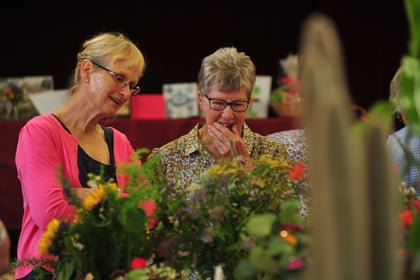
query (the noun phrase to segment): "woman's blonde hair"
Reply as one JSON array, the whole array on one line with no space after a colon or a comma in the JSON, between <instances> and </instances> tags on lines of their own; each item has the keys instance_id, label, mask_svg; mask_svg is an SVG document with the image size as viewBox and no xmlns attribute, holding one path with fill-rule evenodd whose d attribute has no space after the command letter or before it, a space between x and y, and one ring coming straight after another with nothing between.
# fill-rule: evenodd
<instances>
[{"instance_id":1,"label":"woman's blonde hair","mask_svg":"<svg viewBox=\"0 0 420 280\"><path fill-rule=\"evenodd\" d=\"M136 45L127 37L121 33L106 32L108 33L101 33L87 40L83 43L81 51L77 55L77 63L74 69L72 77L69 83L69 88L72 93L80 86L80 65L82 61L86 59L91 60L102 65L112 65L117 67L122 65L127 68L132 68L136 70L140 70L140 75L138 78L140 79L144 73L146 65L144 57L142 53Z\"/></svg>"}]
</instances>

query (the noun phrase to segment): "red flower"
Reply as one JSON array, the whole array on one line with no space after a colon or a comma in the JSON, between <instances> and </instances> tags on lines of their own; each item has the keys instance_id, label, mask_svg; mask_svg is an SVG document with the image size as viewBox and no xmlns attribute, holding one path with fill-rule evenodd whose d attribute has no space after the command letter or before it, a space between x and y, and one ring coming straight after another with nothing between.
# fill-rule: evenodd
<instances>
[{"instance_id":1,"label":"red flower","mask_svg":"<svg viewBox=\"0 0 420 280\"><path fill-rule=\"evenodd\" d=\"M294 180L299 180L303 179L305 172L306 167L304 162L302 161L298 161L294 167L293 165L293 167L289 173L289 177Z\"/></svg>"},{"instance_id":2,"label":"red flower","mask_svg":"<svg viewBox=\"0 0 420 280\"><path fill-rule=\"evenodd\" d=\"M288 263L287 268L290 270L296 270L302 268L304 265L304 263L302 259L296 258L292 260Z\"/></svg>"},{"instance_id":3,"label":"red flower","mask_svg":"<svg viewBox=\"0 0 420 280\"><path fill-rule=\"evenodd\" d=\"M288 90L290 93L295 94L299 93L300 91L300 86L298 85L291 85Z\"/></svg>"},{"instance_id":4,"label":"red flower","mask_svg":"<svg viewBox=\"0 0 420 280\"><path fill-rule=\"evenodd\" d=\"M281 78L281 83L286 84L288 84L292 82L293 80L293 78L291 77L286 76Z\"/></svg>"},{"instance_id":5,"label":"red flower","mask_svg":"<svg viewBox=\"0 0 420 280\"><path fill-rule=\"evenodd\" d=\"M287 87L286 91L292 94L296 94L300 92L300 81L298 78L286 76L280 79L280 82L286 86Z\"/></svg>"},{"instance_id":6,"label":"red flower","mask_svg":"<svg viewBox=\"0 0 420 280\"><path fill-rule=\"evenodd\" d=\"M145 267L146 267L147 263L147 260L143 258L137 257L136 257L132 260L131 265L131 269L141 269Z\"/></svg>"},{"instance_id":7,"label":"red flower","mask_svg":"<svg viewBox=\"0 0 420 280\"><path fill-rule=\"evenodd\" d=\"M292 230L297 230L299 231L303 229L303 226L299 224L284 224L286 225L282 225L281 228L283 230L289 231Z\"/></svg>"},{"instance_id":8,"label":"red flower","mask_svg":"<svg viewBox=\"0 0 420 280\"><path fill-rule=\"evenodd\" d=\"M156 208L156 204L150 199L147 199L147 200L139 202L139 206L143 209L146 215L149 219L149 223L148 225L149 229L154 227L155 226L157 222L156 219L152 218L150 218L154 216L154 212Z\"/></svg>"},{"instance_id":9,"label":"red flower","mask_svg":"<svg viewBox=\"0 0 420 280\"><path fill-rule=\"evenodd\" d=\"M405 209L405 211L404 209L400 215L401 221L403 226L406 227L410 227L408 226L412 225L414 218L414 216L411 210Z\"/></svg>"},{"instance_id":10,"label":"red flower","mask_svg":"<svg viewBox=\"0 0 420 280\"><path fill-rule=\"evenodd\" d=\"M418 213L420 213L420 200L416 199L414 203L415 208L417 209Z\"/></svg>"}]
</instances>

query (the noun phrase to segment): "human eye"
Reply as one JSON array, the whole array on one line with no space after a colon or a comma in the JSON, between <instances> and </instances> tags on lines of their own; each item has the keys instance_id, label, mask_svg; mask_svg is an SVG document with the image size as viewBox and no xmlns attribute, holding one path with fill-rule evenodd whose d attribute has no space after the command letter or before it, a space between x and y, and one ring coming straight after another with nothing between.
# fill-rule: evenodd
<instances>
[{"instance_id":1,"label":"human eye","mask_svg":"<svg viewBox=\"0 0 420 280\"><path fill-rule=\"evenodd\" d=\"M132 90L137 88L137 85L131 82L129 84L129 88Z\"/></svg>"},{"instance_id":2,"label":"human eye","mask_svg":"<svg viewBox=\"0 0 420 280\"><path fill-rule=\"evenodd\" d=\"M227 104L226 101L218 99L214 99L210 102L212 102L212 106L216 109L221 109L225 108L226 104Z\"/></svg>"},{"instance_id":3,"label":"human eye","mask_svg":"<svg viewBox=\"0 0 420 280\"><path fill-rule=\"evenodd\" d=\"M248 106L248 102L244 101L233 101L231 105L234 109L235 110L241 111L242 110L246 110L247 106Z\"/></svg>"},{"instance_id":4,"label":"human eye","mask_svg":"<svg viewBox=\"0 0 420 280\"><path fill-rule=\"evenodd\" d=\"M126 82L126 78L124 76L117 74L114 76L116 80L117 80L119 84L124 85ZM131 88L131 85L130 86Z\"/></svg>"}]
</instances>

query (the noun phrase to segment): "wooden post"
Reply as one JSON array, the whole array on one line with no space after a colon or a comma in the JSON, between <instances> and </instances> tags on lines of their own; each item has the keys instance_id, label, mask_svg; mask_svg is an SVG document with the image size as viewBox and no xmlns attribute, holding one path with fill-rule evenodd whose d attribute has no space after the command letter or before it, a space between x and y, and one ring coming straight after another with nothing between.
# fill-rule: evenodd
<instances>
[{"instance_id":1,"label":"wooden post","mask_svg":"<svg viewBox=\"0 0 420 280\"><path fill-rule=\"evenodd\" d=\"M300 51L301 63L302 92L304 97L304 123L308 132L311 180L311 194L313 201L310 225L313 237L311 248L313 260L309 268L305 279L318 280L395 280L398 274L396 235L398 224L393 213L397 214L396 204L397 186L391 178L391 166L387 156L385 131L379 122L367 126L362 130L352 130L353 120L340 42L334 24L326 17L320 14L314 14L307 19L303 26Z\"/></svg>"}]
</instances>

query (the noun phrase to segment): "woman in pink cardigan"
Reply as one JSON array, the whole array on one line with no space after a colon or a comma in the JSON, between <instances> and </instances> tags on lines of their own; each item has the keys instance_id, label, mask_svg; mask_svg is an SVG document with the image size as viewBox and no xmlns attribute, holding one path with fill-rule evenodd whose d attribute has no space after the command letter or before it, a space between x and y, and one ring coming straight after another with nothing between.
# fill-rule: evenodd
<instances>
[{"instance_id":1,"label":"woman in pink cardigan","mask_svg":"<svg viewBox=\"0 0 420 280\"><path fill-rule=\"evenodd\" d=\"M22 189L24 213L17 251L18 260L25 260L40 257L38 242L47 225L53 218L64 219L72 216L74 208L68 204L63 195L63 187L57 175L60 166L61 176L67 179L82 199L92 190L88 185L88 173L100 174L103 167L106 179L115 180L119 186L124 186L123 177L117 176L116 167L120 162L130 162L134 150L126 136L114 128L101 125L100 121L113 116L131 97L139 92L137 84L144 73L145 61L141 52L133 42L122 34L116 33L101 33L85 41L81 50L77 56L77 61L70 90L72 96L68 103L53 113L34 117L21 129L16 154L16 166ZM30 266L17 266L15 279L35 279L38 273ZM52 279L52 268L44 267L43 279Z\"/></svg>"}]
</instances>

